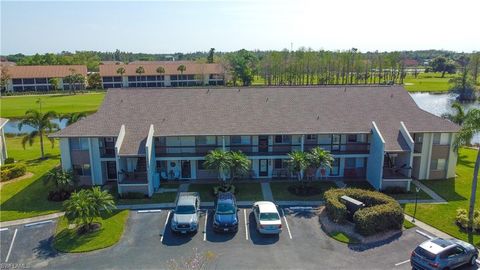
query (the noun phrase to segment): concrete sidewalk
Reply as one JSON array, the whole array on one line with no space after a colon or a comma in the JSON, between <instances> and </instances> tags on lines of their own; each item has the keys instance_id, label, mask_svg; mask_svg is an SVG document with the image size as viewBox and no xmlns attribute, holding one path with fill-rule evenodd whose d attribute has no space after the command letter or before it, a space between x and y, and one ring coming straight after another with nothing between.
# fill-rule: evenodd
<instances>
[{"instance_id":1,"label":"concrete sidewalk","mask_svg":"<svg viewBox=\"0 0 480 270\"><path fill-rule=\"evenodd\" d=\"M66 213L62 212L59 212L52 214L39 216L30 218L14 220L10 221L0 222L0 228L6 227L19 225L37 222L53 219L55 219L61 217Z\"/></svg>"},{"instance_id":2,"label":"concrete sidewalk","mask_svg":"<svg viewBox=\"0 0 480 270\"><path fill-rule=\"evenodd\" d=\"M436 193L431 189L419 181L417 180L412 180L412 181L415 185L421 189L431 197L431 198L439 203L446 203L446 200L444 199Z\"/></svg>"},{"instance_id":3,"label":"concrete sidewalk","mask_svg":"<svg viewBox=\"0 0 480 270\"><path fill-rule=\"evenodd\" d=\"M411 222L417 226L420 229L424 231L429 235L444 238L453 238L453 237L429 225L417 219L415 219L415 222L412 222L413 219L414 218L406 214L404 214L406 220L410 221Z\"/></svg>"}]
</instances>

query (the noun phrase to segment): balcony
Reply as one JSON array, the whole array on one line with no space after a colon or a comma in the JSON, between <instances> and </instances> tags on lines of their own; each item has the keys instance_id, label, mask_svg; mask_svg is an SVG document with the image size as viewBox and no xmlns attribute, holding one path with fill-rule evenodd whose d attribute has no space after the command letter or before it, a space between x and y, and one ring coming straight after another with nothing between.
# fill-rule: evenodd
<instances>
[{"instance_id":1,"label":"balcony","mask_svg":"<svg viewBox=\"0 0 480 270\"><path fill-rule=\"evenodd\" d=\"M103 158L114 158L115 156L115 148L107 148L101 147L100 150L100 157Z\"/></svg>"},{"instance_id":2,"label":"balcony","mask_svg":"<svg viewBox=\"0 0 480 270\"><path fill-rule=\"evenodd\" d=\"M421 153L422 151L423 143L415 143L414 146L414 153Z\"/></svg>"},{"instance_id":3,"label":"balcony","mask_svg":"<svg viewBox=\"0 0 480 270\"><path fill-rule=\"evenodd\" d=\"M408 174L408 169L400 168L388 168L384 167L383 170L383 179L408 179L412 177L408 177L407 172Z\"/></svg>"}]
</instances>

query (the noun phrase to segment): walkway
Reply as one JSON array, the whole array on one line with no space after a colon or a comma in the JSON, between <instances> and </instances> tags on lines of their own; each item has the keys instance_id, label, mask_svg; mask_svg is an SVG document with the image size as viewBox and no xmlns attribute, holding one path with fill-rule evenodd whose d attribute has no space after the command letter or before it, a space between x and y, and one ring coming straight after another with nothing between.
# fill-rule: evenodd
<instances>
[{"instance_id":1,"label":"walkway","mask_svg":"<svg viewBox=\"0 0 480 270\"><path fill-rule=\"evenodd\" d=\"M47 220L54 219L61 217L66 213L62 212L59 212L53 214L38 216L30 218L21 219L15 220L10 221L0 222L0 227L4 227L13 226L30 223L38 222Z\"/></svg>"},{"instance_id":2,"label":"walkway","mask_svg":"<svg viewBox=\"0 0 480 270\"><path fill-rule=\"evenodd\" d=\"M411 222L417 226L419 228L427 232L429 235L444 238L453 238L453 237L429 225L417 219L413 223L413 217L412 217L408 215L404 214L406 220L410 221Z\"/></svg>"},{"instance_id":3,"label":"walkway","mask_svg":"<svg viewBox=\"0 0 480 270\"><path fill-rule=\"evenodd\" d=\"M445 200L432 190L428 187L419 181L417 180L412 180L412 181L416 186L420 188L426 193L434 200L437 202L446 203L446 200Z\"/></svg>"},{"instance_id":4,"label":"walkway","mask_svg":"<svg viewBox=\"0 0 480 270\"><path fill-rule=\"evenodd\" d=\"M263 182L262 181L261 186L263 197L263 199L267 201L274 201L272 191L269 182Z\"/></svg>"}]
</instances>

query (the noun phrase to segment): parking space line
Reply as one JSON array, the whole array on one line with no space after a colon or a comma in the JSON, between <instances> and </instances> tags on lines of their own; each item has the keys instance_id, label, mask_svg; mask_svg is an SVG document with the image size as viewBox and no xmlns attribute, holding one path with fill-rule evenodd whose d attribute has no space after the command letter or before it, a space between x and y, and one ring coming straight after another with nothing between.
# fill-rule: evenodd
<instances>
[{"instance_id":1,"label":"parking space line","mask_svg":"<svg viewBox=\"0 0 480 270\"><path fill-rule=\"evenodd\" d=\"M17 233L18 229L15 229L13 237L8 251L5 261L5 263L8 262L13 246Z\"/></svg>"},{"instance_id":2,"label":"parking space line","mask_svg":"<svg viewBox=\"0 0 480 270\"><path fill-rule=\"evenodd\" d=\"M204 224L203 237L203 241L206 241L206 233L207 229L208 213L208 209L206 209L205 212L205 220Z\"/></svg>"},{"instance_id":3,"label":"parking space line","mask_svg":"<svg viewBox=\"0 0 480 270\"><path fill-rule=\"evenodd\" d=\"M250 239L248 237L248 227L247 218L246 209L244 209L244 214L245 230L245 234L246 240Z\"/></svg>"},{"instance_id":4,"label":"parking space line","mask_svg":"<svg viewBox=\"0 0 480 270\"><path fill-rule=\"evenodd\" d=\"M164 226L163 231L161 237L161 239L160 239L163 244L163 242L164 236L166 231L169 218L171 211L170 209L167 214L167 216Z\"/></svg>"},{"instance_id":5,"label":"parking space line","mask_svg":"<svg viewBox=\"0 0 480 270\"><path fill-rule=\"evenodd\" d=\"M282 213L287 229L289 236L290 239L292 239L292 235L287 221L283 208L281 208Z\"/></svg>"},{"instance_id":6,"label":"parking space line","mask_svg":"<svg viewBox=\"0 0 480 270\"><path fill-rule=\"evenodd\" d=\"M139 210L136 212L141 213L155 213L163 211L160 209L150 209L148 210Z\"/></svg>"},{"instance_id":7,"label":"parking space line","mask_svg":"<svg viewBox=\"0 0 480 270\"><path fill-rule=\"evenodd\" d=\"M10 230L7 228L0 228L0 232Z\"/></svg>"},{"instance_id":8,"label":"parking space line","mask_svg":"<svg viewBox=\"0 0 480 270\"><path fill-rule=\"evenodd\" d=\"M400 262L395 264L395 266L399 266L406 263L410 262L410 260L405 260L407 261Z\"/></svg>"},{"instance_id":9,"label":"parking space line","mask_svg":"<svg viewBox=\"0 0 480 270\"><path fill-rule=\"evenodd\" d=\"M41 225L45 224L54 222L52 221L54 220L45 220L47 221L43 221L27 224L26 224L23 226L28 227Z\"/></svg>"}]
</instances>

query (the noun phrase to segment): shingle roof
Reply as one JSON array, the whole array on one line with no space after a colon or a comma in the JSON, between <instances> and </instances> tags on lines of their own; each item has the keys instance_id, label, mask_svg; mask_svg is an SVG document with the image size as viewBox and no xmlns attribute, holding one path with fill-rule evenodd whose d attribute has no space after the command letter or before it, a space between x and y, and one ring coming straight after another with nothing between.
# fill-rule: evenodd
<instances>
[{"instance_id":1,"label":"shingle roof","mask_svg":"<svg viewBox=\"0 0 480 270\"><path fill-rule=\"evenodd\" d=\"M223 74L224 72L222 65L218 64L205 64L189 62L180 62L164 61L166 62L156 63L132 64L132 63L125 65L99 65L99 72L101 76L119 76L117 71L120 67L124 67L126 72L125 72L124 76L131 76L140 75L136 73L136 69L141 66L143 67L146 72L141 75L161 75L156 71L158 67L162 66L165 70L165 74L173 75L177 74L181 74L181 72L177 70L180 65L185 65L186 69L182 74Z\"/></svg>"},{"instance_id":2,"label":"shingle roof","mask_svg":"<svg viewBox=\"0 0 480 270\"><path fill-rule=\"evenodd\" d=\"M459 128L456 124L421 110L407 92L401 86L353 86L347 87L327 86L325 87L306 87L236 88L211 89L203 88L157 89L109 89L103 104L97 113L75 123L54 135L58 137L93 136L117 136L122 124L126 126L126 143L131 144L126 152L134 152L138 150L138 142L146 137L150 124L154 125L154 136L211 135L238 135L348 133L369 133L372 127L372 121L375 121L386 142L385 150L400 151L405 148L405 143L398 138L402 120L410 132L456 132Z\"/></svg>"},{"instance_id":3,"label":"shingle roof","mask_svg":"<svg viewBox=\"0 0 480 270\"><path fill-rule=\"evenodd\" d=\"M73 69L77 73L87 76L87 67L84 65L45 65L43 66L14 66L2 67L7 73L12 78L43 78L47 77L49 78L53 77L62 78L71 74Z\"/></svg>"}]
</instances>

